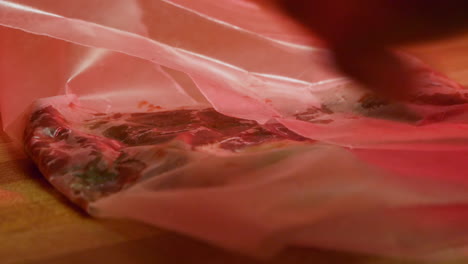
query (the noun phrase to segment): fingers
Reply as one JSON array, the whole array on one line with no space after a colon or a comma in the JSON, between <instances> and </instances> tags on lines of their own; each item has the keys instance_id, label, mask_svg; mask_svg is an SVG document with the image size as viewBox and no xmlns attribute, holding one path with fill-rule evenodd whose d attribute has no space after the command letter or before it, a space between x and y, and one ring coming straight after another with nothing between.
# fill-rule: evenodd
<instances>
[{"instance_id":1,"label":"fingers","mask_svg":"<svg viewBox=\"0 0 468 264\"><path fill-rule=\"evenodd\" d=\"M421 40L441 37L468 29L468 1L463 0L335 0L274 0L283 10L331 43L343 42L360 41L365 38L367 43L373 43L380 45L389 45L397 43Z\"/></svg>"},{"instance_id":2,"label":"fingers","mask_svg":"<svg viewBox=\"0 0 468 264\"><path fill-rule=\"evenodd\" d=\"M327 42L334 53L337 65L347 75L362 83L366 87L380 94L393 99L405 99L413 88L414 76L405 64L397 57L387 50L390 46L404 43L438 38L463 31L468 29L468 0L274 0L285 12L289 14Z\"/></svg>"},{"instance_id":3,"label":"fingers","mask_svg":"<svg viewBox=\"0 0 468 264\"><path fill-rule=\"evenodd\" d=\"M383 97L394 100L404 100L409 98L414 86L415 81L413 72L407 64L403 62L401 57L396 56L395 53L389 51L383 48L378 47L362 46L355 49L349 47L337 46L331 48L335 57L335 61L340 70L345 74L351 77L369 89Z\"/></svg>"}]
</instances>

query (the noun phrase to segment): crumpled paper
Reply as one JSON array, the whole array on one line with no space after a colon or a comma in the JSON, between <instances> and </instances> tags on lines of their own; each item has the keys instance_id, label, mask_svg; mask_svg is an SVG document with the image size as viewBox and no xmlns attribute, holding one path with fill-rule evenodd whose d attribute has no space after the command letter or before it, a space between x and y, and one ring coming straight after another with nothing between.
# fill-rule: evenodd
<instances>
[{"instance_id":1,"label":"crumpled paper","mask_svg":"<svg viewBox=\"0 0 468 264\"><path fill-rule=\"evenodd\" d=\"M317 39L306 34L290 20L274 11L249 1L119 0L44 1L22 0L10 1L0 0L1 73L0 110L5 130L20 143L33 102L41 98L41 104L52 104L60 98L100 113L133 112L143 111L138 106L142 100L165 109L214 107L219 113L264 124L274 121L315 142L250 153L239 153L226 157L212 153L201 162L193 162L181 170L146 178L121 191L91 203L87 210L96 217L130 218L189 235L228 249L257 256L271 255L287 246L305 246L391 256L428 258L464 255L468 238L466 181L467 131L467 94L463 87L435 72L416 59L407 55L400 56L419 75L419 88L406 103L389 103L363 90L330 67L329 53ZM218 170L210 165L236 163L236 169ZM217 179L218 184L203 185L208 179Z\"/></svg>"}]
</instances>

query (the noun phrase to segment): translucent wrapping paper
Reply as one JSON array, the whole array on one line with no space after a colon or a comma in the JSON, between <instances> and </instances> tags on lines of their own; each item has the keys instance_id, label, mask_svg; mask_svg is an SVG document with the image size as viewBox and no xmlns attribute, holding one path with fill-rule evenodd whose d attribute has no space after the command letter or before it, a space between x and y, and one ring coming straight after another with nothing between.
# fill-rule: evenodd
<instances>
[{"instance_id":1,"label":"translucent wrapping paper","mask_svg":"<svg viewBox=\"0 0 468 264\"><path fill-rule=\"evenodd\" d=\"M0 81L0 110L5 130L23 146L46 177L56 188L96 217L130 218L189 235L228 249L257 256L271 255L287 246L304 246L400 257L446 257L464 255L468 232L468 199L466 173L468 165L467 104L468 96L464 88L430 69L416 59L405 55L400 56L418 75L418 88L407 102L391 103L361 89L332 69L328 52L318 40L306 34L290 20L278 13L249 1L129 0L91 0L69 1L0 0Z\"/></svg>"}]
</instances>

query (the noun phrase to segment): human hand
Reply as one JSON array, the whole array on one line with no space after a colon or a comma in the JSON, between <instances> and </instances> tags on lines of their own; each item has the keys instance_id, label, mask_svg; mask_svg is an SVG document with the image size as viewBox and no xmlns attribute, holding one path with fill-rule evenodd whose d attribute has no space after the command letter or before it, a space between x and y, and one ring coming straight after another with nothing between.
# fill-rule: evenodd
<instances>
[{"instance_id":1,"label":"human hand","mask_svg":"<svg viewBox=\"0 0 468 264\"><path fill-rule=\"evenodd\" d=\"M468 29L468 0L462 0L272 0L284 11L326 41L333 52L337 65L343 72L379 94L395 99L404 99L413 86L413 76L409 68L396 56L388 50L397 45L440 38L461 32Z\"/></svg>"}]
</instances>

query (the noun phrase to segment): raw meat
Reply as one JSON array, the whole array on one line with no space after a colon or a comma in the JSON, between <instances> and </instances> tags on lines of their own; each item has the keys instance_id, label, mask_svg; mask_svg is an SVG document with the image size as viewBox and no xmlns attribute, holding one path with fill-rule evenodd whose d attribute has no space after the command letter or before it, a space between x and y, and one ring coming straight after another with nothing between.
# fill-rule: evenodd
<instances>
[{"instance_id":1,"label":"raw meat","mask_svg":"<svg viewBox=\"0 0 468 264\"><path fill-rule=\"evenodd\" d=\"M229 154L231 153L251 151L257 147L284 141L306 142L310 141L292 132L280 124L272 123L261 125L254 121L240 119L226 116L217 112L213 108L197 109L184 109L165 111L134 113L113 113L107 114L90 112L73 105L69 106L75 111L82 111L83 123L70 122L52 105L35 110L32 114L25 133L25 147L28 154L38 165L41 171L55 186L72 200L85 208L88 203L126 188L142 178L155 177L165 172L182 167L189 161L189 150ZM176 153L167 151L171 148L177 148L182 151ZM157 169L152 165L157 164Z\"/></svg>"}]
</instances>

